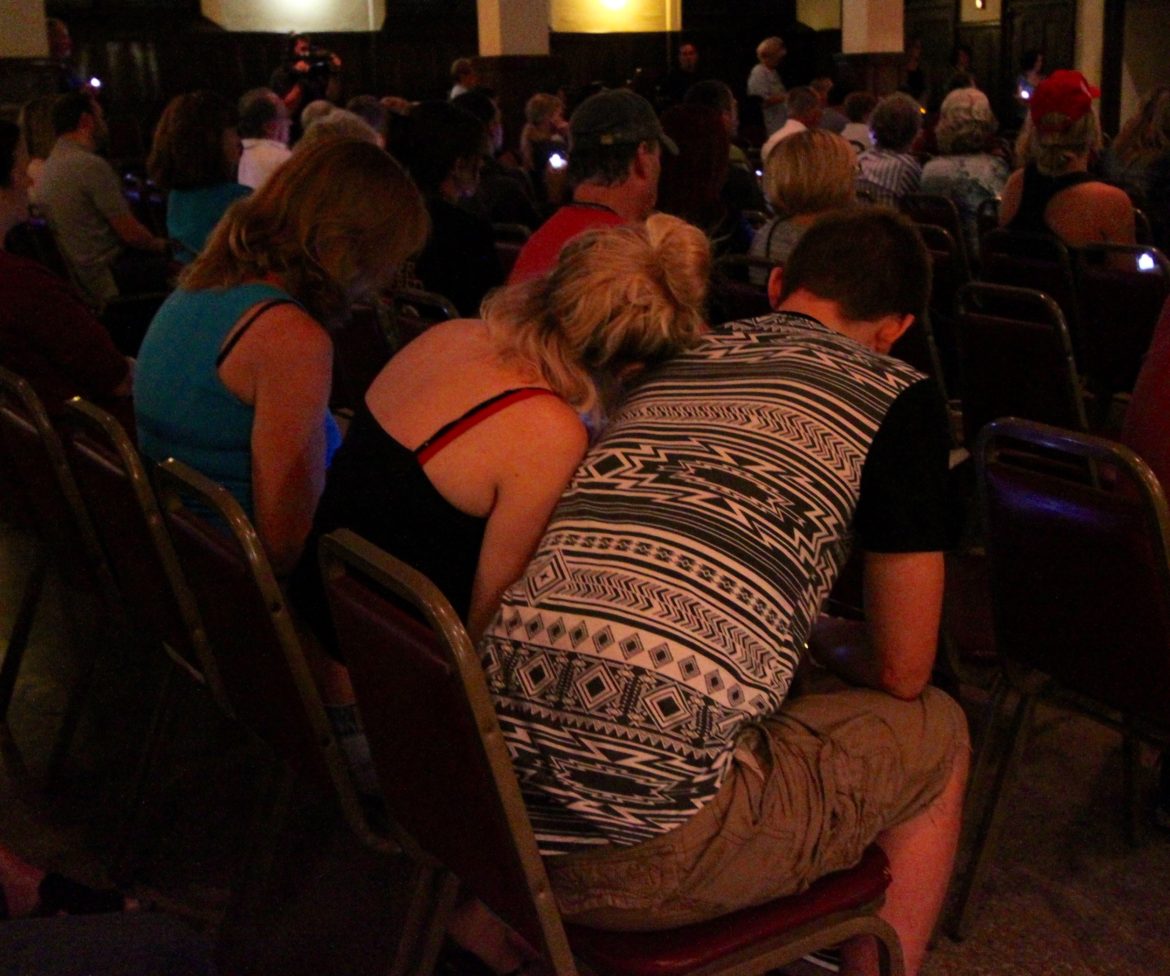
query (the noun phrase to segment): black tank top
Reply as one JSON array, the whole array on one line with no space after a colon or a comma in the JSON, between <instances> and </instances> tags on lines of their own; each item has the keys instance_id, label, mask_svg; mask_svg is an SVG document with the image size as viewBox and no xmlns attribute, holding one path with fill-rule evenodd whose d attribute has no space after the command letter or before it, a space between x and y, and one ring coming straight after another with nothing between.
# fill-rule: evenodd
<instances>
[{"instance_id":1,"label":"black tank top","mask_svg":"<svg viewBox=\"0 0 1170 976\"><path fill-rule=\"evenodd\" d=\"M1013 231L1046 234L1054 234L1044 219L1046 208L1053 198L1068 188L1088 182L1094 182L1094 177L1085 172L1074 172L1051 178L1040 173L1032 162L1025 167L1019 208L1006 227Z\"/></svg>"},{"instance_id":2,"label":"black tank top","mask_svg":"<svg viewBox=\"0 0 1170 976\"><path fill-rule=\"evenodd\" d=\"M466 621L486 520L461 511L444 498L428 478L422 466L446 446L479 423L516 402L538 395L557 395L546 388L510 389L481 403L444 426L416 449L408 449L386 432L363 401L355 415L344 442L334 456L304 552L290 583L290 599L333 655L338 653L317 564L317 540L334 529L347 528L426 575L445 595L462 620Z\"/></svg>"}]
</instances>

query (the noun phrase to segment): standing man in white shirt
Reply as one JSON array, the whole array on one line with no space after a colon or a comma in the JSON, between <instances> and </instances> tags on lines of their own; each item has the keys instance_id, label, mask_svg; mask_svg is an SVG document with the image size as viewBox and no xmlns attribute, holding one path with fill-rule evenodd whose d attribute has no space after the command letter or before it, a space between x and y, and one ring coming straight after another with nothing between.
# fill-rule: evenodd
<instances>
[{"instance_id":1,"label":"standing man in white shirt","mask_svg":"<svg viewBox=\"0 0 1170 976\"><path fill-rule=\"evenodd\" d=\"M259 189L273 172L289 157L290 116L286 105L270 88L251 89L241 97L238 105L239 121L238 128L243 147L238 170L238 182L255 190Z\"/></svg>"}]
</instances>

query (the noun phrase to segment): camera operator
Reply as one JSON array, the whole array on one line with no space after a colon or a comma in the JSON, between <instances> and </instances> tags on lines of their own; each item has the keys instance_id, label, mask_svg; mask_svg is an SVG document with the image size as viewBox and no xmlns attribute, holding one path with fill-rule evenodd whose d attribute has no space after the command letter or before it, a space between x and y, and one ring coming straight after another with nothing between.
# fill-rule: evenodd
<instances>
[{"instance_id":1,"label":"camera operator","mask_svg":"<svg viewBox=\"0 0 1170 976\"><path fill-rule=\"evenodd\" d=\"M325 99L336 103L341 93L341 59L330 50L313 46L308 34L291 34L289 40L284 63L273 73L269 87L282 99L294 118L304 106L317 99Z\"/></svg>"}]
</instances>

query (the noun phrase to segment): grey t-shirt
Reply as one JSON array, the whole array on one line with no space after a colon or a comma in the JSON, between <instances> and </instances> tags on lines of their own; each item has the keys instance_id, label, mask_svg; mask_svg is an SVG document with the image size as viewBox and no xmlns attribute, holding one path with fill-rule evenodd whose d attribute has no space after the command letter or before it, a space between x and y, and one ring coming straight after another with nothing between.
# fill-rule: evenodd
<instances>
[{"instance_id":1,"label":"grey t-shirt","mask_svg":"<svg viewBox=\"0 0 1170 976\"><path fill-rule=\"evenodd\" d=\"M80 285L95 303L103 304L118 294L110 268L123 246L110 221L130 212L118 176L106 160L70 139L58 138L42 170L36 201L48 220L60 249L72 268Z\"/></svg>"}]
</instances>

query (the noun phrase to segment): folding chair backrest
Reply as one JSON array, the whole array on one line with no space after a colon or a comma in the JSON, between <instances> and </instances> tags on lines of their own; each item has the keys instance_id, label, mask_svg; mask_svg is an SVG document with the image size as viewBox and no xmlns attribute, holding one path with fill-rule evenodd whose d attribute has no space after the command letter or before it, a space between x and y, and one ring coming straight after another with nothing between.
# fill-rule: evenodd
<instances>
[{"instance_id":1,"label":"folding chair backrest","mask_svg":"<svg viewBox=\"0 0 1170 976\"><path fill-rule=\"evenodd\" d=\"M961 264L964 275L969 276L970 258L966 250L966 238L962 220L955 202L949 197L941 194L911 193L902 198L900 206L903 212L918 225L936 227L947 232L955 241L957 259Z\"/></svg>"},{"instance_id":2,"label":"folding chair backrest","mask_svg":"<svg viewBox=\"0 0 1170 976\"><path fill-rule=\"evenodd\" d=\"M963 388L962 402L965 437L968 446L972 445L979 430L989 421L1006 416L1015 416L1082 431L1087 429L1087 420L1068 333L1061 311L1047 295L1027 289L971 282L960 291L957 302L957 318Z\"/></svg>"},{"instance_id":3,"label":"folding chair backrest","mask_svg":"<svg viewBox=\"0 0 1170 976\"><path fill-rule=\"evenodd\" d=\"M1082 366L1096 388L1105 394L1131 392L1163 305L1170 294L1170 261L1154 247L1109 244L1093 244L1076 250L1074 254L1087 354Z\"/></svg>"},{"instance_id":4,"label":"folding chair backrest","mask_svg":"<svg viewBox=\"0 0 1170 976\"><path fill-rule=\"evenodd\" d=\"M390 336L389 311L380 301L373 304L353 305L349 319L332 333L334 356L330 407L335 410L342 409L355 410L362 401L370 385L394 353L396 347Z\"/></svg>"},{"instance_id":5,"label":"folding chair backrest","mask_svg":"<svg viewBox=\"0 0 1170 976\"><path fill-rule=\"evenodd\" d=\"M460 317L457 309L450 300L439 294L412 288L402 288L387 297L392 313L392 320L398 347L402 346L434 324Z\"/></svg>"},{"instance_id":6,"label":"folding chair backrest","mask_svg":"<svg viewBox=\"0 0 1170 976\"><path fill-rule=\"evenodd\" d=\"M571 956L479 661L463 626L449 604L428 579L346 529L324 536L320 546L322 572L338 638L348 666L376 768L391 816L425 853L454 873L464 884L564 972L572 970Z\"/></svg>"},{"instance_id":7,"label":"folding chair backrest","mask_svg":"<svg viewBox=\"0 0 1170 976\"><path fill-rule=\"evenodd\" d=\"M114 599L111 579L92 525L84 508L78 488L65 456L58 433L53 427L39 399L28 382L10 371L0 368L0 443L9 484L17 487L23 500L22 513L47 547L68 586L95 593L108 604Z\"/></svg>"},{"instance_id":8,"label":"folding chair backrest","mask_svg":"<svg viewBox=\"0 0 1170 976\"><path fill-rule=\"evenodd\" d=\"M79 397L68 402L60 424L65 452L129 618L145 634L166 644L196 679L207 683L213 695L223 703L223 693L195 602L183 576L142 459L126 433L115 418Z\"/></svg>"},{"instance_id":9,"label":"folding chair backrest","mask_svg":"<svg viewBox=\"0 0 1170 976\"><path fill-rule=\"evenodd\" d=\"M992 423L981 435L975 456L986 521L997 647L1002 657L1039 669L1075 691L1129 715L1167 725L1170 718L1170 519L1162 490L1149 467L1128 449L1104 439L1013 419ZM1089 461L1110 475L1095 486L1077 475Z\"/></svg>"},{"instance_id":10,"label":"folding chair backrest","mask_svg":"<svg viewBox=\"0 0 1170 976\"><path fill-rule=\"evenodd\" d=\"M232 714L292 767L328 789L339 774L344 779L335 743L281 592L255 530L234 498L222 487L175 459L168 459L155 472L160 504L183 573L193 591Z\"/></svg>"},{"instance_id":11,"label":"folding chair backrest","mask_svg":"<svg viewBox=\"0 0 1170 976\"><path fill-rule=\"evenodd\" d=\"M1020 233L1000 228L987 234L981 240L981 280L986 282L1033 289L1042 291L1055 301L1063 314L1079 364L1085 352L1078 311L1078 297L1070 251L1059 239L1049 235Z\"/></svg>"},{"instance_id":12,"label":"folding chair backrest","mask_svg":"<svg viewBox=\"0 0 1170 976\"><path fill-rule=\"evenodd\" d=\"M984 200L978 207L976 219L980 240L989 232L998 228L999 220L1000 199L996 197Z\"/></svg>"},{"instance_id":13,"label":"folding chair backrest","mask_svg":"<svg viewBox=\"0 0 1170 976\"><path fill-rule=\"evenodd\" d=\"M947 387L953 394L958 391L960 384L955 317L955 302L959 289L970 281L969 263L962 250L960 239L941 227L933 224L919 224L918 229L927 249L931 265L931 291L929 308L931 330L944 372Z\"/></svg>"}]
</instances>

